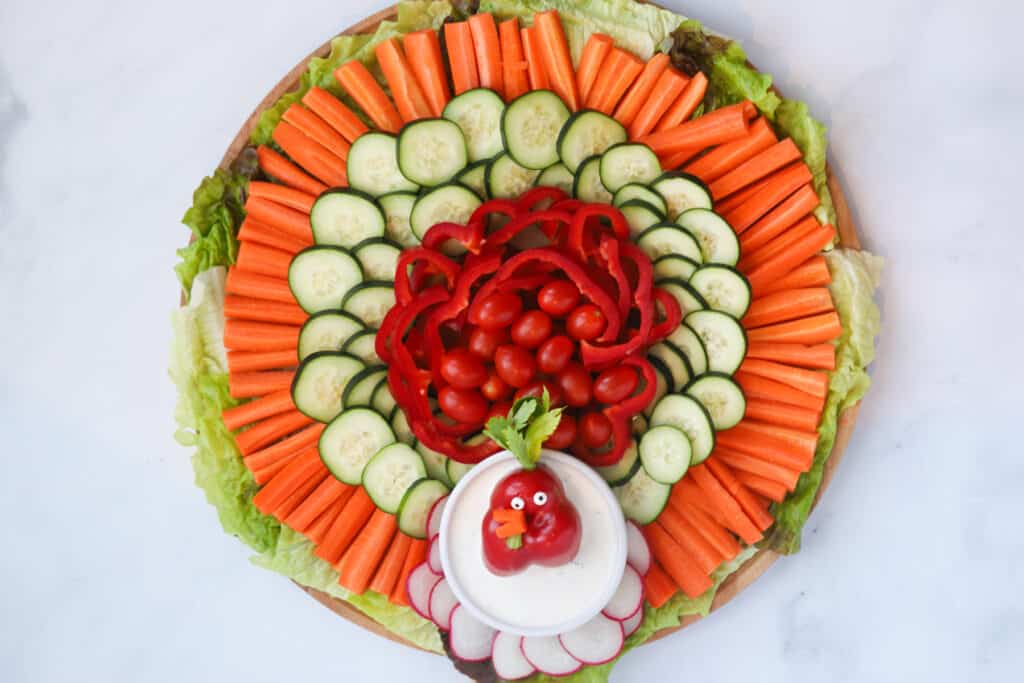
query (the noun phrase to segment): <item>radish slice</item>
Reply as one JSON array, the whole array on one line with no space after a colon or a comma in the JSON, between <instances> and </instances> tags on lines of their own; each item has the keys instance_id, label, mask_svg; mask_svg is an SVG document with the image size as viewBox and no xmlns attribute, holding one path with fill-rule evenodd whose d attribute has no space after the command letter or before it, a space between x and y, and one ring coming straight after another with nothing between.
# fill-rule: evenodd
<instances>
[{"instance_id":1,"label":"radish slice","mask_svg":"<svg viewBox=\"0 0 1024 683\"><path fill-rule=\"evenodd\" d=\"M547 636L543 637L522 637L521 648L523 654L530 664L542 673L553 676L563 676L576 672L582 667L582 663L570 655L555 636Z\"/></svg>"},{"instance_id":2,"label":"radish slice","mask_svg":"<svg viewBox=\"0 0 1024 683\"><path fill-rule=\"evenodd\" d=\"M492 664L498 677L505 680L512 680L525 677L535 672L534 666L525 658L520 647L521 637L505 632L498 632L493 641L491 653Z\"/></svg>"},{"instance_id":3,"label":"radish slice","mask_svg":"<svg viewBox=\"0 0 1024 683\"><path fill-rule=\"evenodd\" d=\"M425 561L412 570L407 580L406 589L410 604L417 613L426 619L430 619L429 603L432 589L444 578L431 570Z\"/></svg>"},{"instance_id":4,"label":"radish slice","mask_svg":"<svg viewBox=\"0 0 1024 683\"><path fill-rule=\"evenodd\" d=\"M588 622L574 630L559 636L559 640L564 648L571 656L585 664L594 665L604 664L612 660L621 652L624 641L624 636L622 624L599 613Z\"/></svg>"},{"instance_id":5,"label":"radish slice","mask_svg":"<svg viewBox=\"0 0 1024 683\"><path fill-rule=\"evenodd\" d=\"M626 524L627 538L627 562L642 576L646 576L651 566L651 554L646 541L639 527L634 522L630 521Z\"/></svg>"},{"instance_id":6,"label":"radish slice","mask_svg":"<svg viewBox=\"0 0 1024 683\"><path fill-rule=\"evenodd\" d=\"M619 621L623 621L634 615L642 605L643 595L643 587L642 580L639 574L634 568L627 564L618 588L609 602L602 611L606 616Z\"/></svg>"},{"instance_id":7,"label":"radish slice","mask_svg":"<svg viewBox=\"0 0 1024 683\"><path fill-rule=\"evenodd\" d=\"M427 537L432 539L439 534L442 514L448 499L447 495L439 499L432 505L427 517Z\"/></svg>"},{"instance_id":8,"label":"radish slice","mask_svg":"<svg viewBox=\"0 0 1024 683\"><path fill-rule=\"evenodd\" d=\"M443 576L444 573L442 568L441 559L439 537L434 536L432 539L429 546L427 562L431 570L435 573Z\"/></svg>"},{"instance_id":9,"label":"radish slice","mask_svg":"<svg viewBox=\"0 0 1024 683\"><path fill-rule=\"evenodd\" d=\"M449 643L453 654L460 659L473 662L487 660L491 655L493 642L495 638L495 630L478 620L460 605L456 605L450 616L451 629L449 639Z\"/></svg>"},{"instance_id":10,"label":"radish slice","mask_svg":"<svg viewBox=\"0 0 1024 683\"><path fill-rule=\"evenodd\" d=\"M639 609L634 615L622 622L622 627L624 632L624 636L628 638L630 636L637 630L643 621L644 613L642 609Z\"/></svg>"},{"instance_id":11,"label":"radish slice","mask_svg":"<svg viewBox=\"0 0 1024 683\"><path fill-rule=\"evenodd\" d=\"M442 630L449 630L450 626L450 619L453 609L458 605L458 601L451 589L447 581L442 578L433 588L430 594L429 601L429 609L432 621Z\"/></svg>"}]
</instances>

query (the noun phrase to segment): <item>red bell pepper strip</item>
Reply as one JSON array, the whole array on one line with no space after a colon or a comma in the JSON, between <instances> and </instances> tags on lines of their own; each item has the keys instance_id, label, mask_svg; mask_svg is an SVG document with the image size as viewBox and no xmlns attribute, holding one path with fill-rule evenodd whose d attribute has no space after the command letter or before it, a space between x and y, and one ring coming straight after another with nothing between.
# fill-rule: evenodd
<instances>
[{"instance_id":1,"label":"red bell pepper strip","mask_svg":"<svg viewBox=\"0 0 1024 683\"><path fill-rule=\"evenodd\" d=\"M626 319L631 307L631 289L620 258L619 241L604 235L601 240L599 248L599 253L604 261L608 272L616 282L619 311L622 319Z\"/></svg>"},{"instance_id":2,"label":"red bell pepper strip","mask_svg":"<svg viewBox=\"0 0 1024 683\"><path fill-rule=\"evenodd\" d=\"M459 265L438 251L422 247L405 248L401 253L397 262L394 283L395 288L396 302L402 306L408 305L414 297L414 291L409 280L409 266L423 262L427 263L437 272L445 276L449 289L453 289L460 270Z\"/></svg>"},{"instance_id":3,"label":"red bell pepper strip","mask_svg":"<svg viewBox=\"0 0 1024 683\"><path fill-rule=\"evenodd\" d=\"M466 250L472 253L479 253L483 240L483 223L471 221L464 225L448 222L438 223L431 227L423 237L422 246L429 250L438 251L445 241L450 239L464 246Z\"/></svg>"},{"instance_id":4,"label":"red bell pepper strip","mask_svg":"<svg viewBox=\"0 0 1024 683\"><path fill-rule=\"evenodd\" d=\"M544 201L558 202L567 199L566 193L557 187L539 186L530 189L516 200L520 207L520 211L537 211L537 205Z\"/></svg>"},{"instance_id":5,"label":"red bell pepper strip","mask_svg":"<svg viewBox=\"0 0 1024 683\"><path fill-rule=\"evenodd\" d=\"M677 299L664 289L655 286L652 292L653 299L659 305L664 316L664 320L653 326L650 335L649 344L653 344L666 338L678 328L682 319L682 311Z\"/></svg>"},{"instance_id":6,"label":"red bell pepper strip","mask_svg":"<svg viewBox=\"0 0 1024 683\"><path fill-rule=\"evenodd\" d=\"M515 238L519 233L528 228L539 223L555 223L568 225L573 218L570 213L552 209L527 213L522 213L511 220L504 226L495 231L486 237L485 246L489 249L494 246L505 244Z\"/></svg>"},{"instance_id":7,"label":"red bell pepper strip","mask_svg":"<svg viewBox=\"0 0 1024 683\"><path fill-rule=\"evenodd\" d=\"M625 240L629 238L629 226L621 212L610 206L599 204L585 204L576 210L569 228L567 244L568 248L576 253L581 260L586 261L589 256L589 252L585 247L585 238L592 232L595 225L591 218L602 218L607 219L613 234L620 240ZM597 243L595 238L593 243Z\"/></svg>"},{"instance_id":8,"label":"red bell pepper strip","mask_svg":"<svg viewBox=\"0 0 1024 683\"><path fill-rule=\"evenodd\" d=\"M590 367L605 364L628 356L648 343L653 325L654 309L651 293L653 285L653 268L650 260L643 251L630 242L621 242L620 247L622 255L636 266L638 274L637 284L633 294L633 300L640 313L640 327L637 333L621 344L603 347L596 346L586 341L580 343L580 353L584 366Z\"/></svg>"}]
</instances>

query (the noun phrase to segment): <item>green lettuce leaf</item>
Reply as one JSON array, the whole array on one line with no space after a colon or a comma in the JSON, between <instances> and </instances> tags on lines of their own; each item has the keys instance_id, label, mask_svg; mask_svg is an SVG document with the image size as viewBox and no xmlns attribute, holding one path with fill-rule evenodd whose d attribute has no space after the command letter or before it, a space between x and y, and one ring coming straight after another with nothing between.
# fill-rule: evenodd
<instances>
[{"instance_id":1,"label":"green lettuce leaf","mask_svg":"<svg viewBox=\"0 0 1024 683\"><path fill-rule=\"evenodd\" d=\"M870 377L865 370L874 358L874 339L880 329L880 314L873 297L879 284L883 260L879 257L866 252L836 248L826 256L833 279L830 289L844 330L836 349L836 368L830 375L829 391L819 430L819 440L812 469L801 476L795 491L773 510L776 522L764 544L781 553L790 554L799 550L802 531L821 483L825 464L832 452L841 412L861 400L870 385Z\"/></svg>"},{"instance_id":2,"label":"green lettuce leaf","mask_svg":"<svg viewBox=\"0 0 1024 683\"><path fill-rule=\"evenodd\" d=\"M190 228L194 239L189 245L176 251L181 261L174 267L186 297L191 289L193 280L197 274L214 266L234 263L239 248L235 233L244 216L244 195L249 179L245 174L219 170L203 180L193 194L193 205L185 213L182 222Z\"/></svg>"},{"instance_id":3,"label":"green lettuce leaf","mask_svg":"<svg viewBox=\"0 0 1024 683\"><path fill-rule=\"evenodd\" d=\"M775 127L791 138L803 154L804 160L813 174L813 185L821 203L814 213L823 224L835 224L836 218L830 191L827 184L826 164L827 130L825 126L811 116L805 102L792 100L782 100L775 112Z\"/></svg>"}]
</instances>

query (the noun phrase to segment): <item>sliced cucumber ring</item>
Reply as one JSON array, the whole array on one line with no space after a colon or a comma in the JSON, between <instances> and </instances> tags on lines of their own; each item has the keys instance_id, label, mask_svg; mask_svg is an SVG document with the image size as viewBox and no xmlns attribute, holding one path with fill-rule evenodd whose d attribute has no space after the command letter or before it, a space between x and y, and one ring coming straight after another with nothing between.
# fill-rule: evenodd
<instances>
[{"instance_id":1,"label":"sliced cucumber ring","mask_svg":"<svg viewBox=\"0 0 1024 683\"><path fill-rule=\"evenodd\" d=\"M486 178L486 170L490 159L485 159L474 162L461 171L456 177L456 181L468 187L472 190L482 199L487 199Z\"/></svg>"},{"instance_id":2,"label":"sliced cucumber ring","mask_svg":"<svg viewBox=\"0 0 1024 683\"><path fill-rule=\"evenodd\" d=\"M601 157L596 155L582 161L575 174L573 188L573 196L585 202L610 204L613 196L601 182L600 171Z\"/></svg>"},{"instance_id":3,"label":"sliced cucumber ring","mask_svg":"<svg viewBox=\"0 0 1024 683\"><path fill-rule=\"evenodd\" d=\"M315 243L319 245L337 246L351 248L367 239L384 236L386 223L383 212L375 200L368 194L350 189L333 189L325 192L316 199L310 213L310 223Z\"/></svg>"},{"instance_id":4,"label":"sliced cucumber ring","mask_svg":"<svg viewBox=\"0 0 1024 683\"><path fill-rule=\"evenodd\" d=\"M565 123L558 137L558 154L570 173L575 173L582 162L592 156L602 154L614 145L625 142L628 137L626 129L615 119L601 112L590 110L582 110L572 115Z\"/></svg>"},{"instance_id":5,"label":"sliced cucumber ring","mask_svg":"<svg viewBox=\"0 0 1024 683\"><path fill-rule=\"evenodd\" d=\"M688 282L701 296L711 309L727 313L738 319L742 319L750 306L752 291L748 280L739 271L729 266L714 264L701 266Z\"/></svg>"},{"instance_id":6,"label":"sliced cucumber ring","mask_svg":"<svg viewBox=\"0 0 1024 683\"><path fill-rule=\"evenodd\" d=\"M396 408L397 404L390 390L386 377L377 386L374 391L371 401L371 407L382 415L391 415Z\"/></svg>"},{"instance_id":7,"label":"sliced cucumber ring","mask_svg":"<svg viewBox=\"0 0 1024 683\"><path fill-rule=\"evenodd\" d=\"M398 166L403 175L412 182L425 187L433 187L449 181L468 164L468 157L466 140L458 124L443 118L421 119L409 123L403 127L399 135L397 144Z\"/></svg>"},{"instance_id":8,"label":"sliced cucumber ring","mask_svg":"<svg viewBox=\"0 0 1024 683\"><path fill-rule=\"evenodd\" d=\"M651 346L647 352L649 358L656 358L671 375L671 385L667 388L672 392L677 392L683 389L693 378L693 373L688 360L682 352L669 342L664 341Z\"/></svg>"},{"instance_id":9,"label":"sliced cucumber ring","mask_svg":"<svg viewBox=\"0 0 1024 683\"><path fill-rule=\"evenodd\" d=\"M313 353L321 351L339 351L351 336L364 329L362 322L350 314L337 310L327 310L314 314L309 317L300 330L298 342L298 359L302 360Z\"/></svg>"},{"instance_id":10,"label":"sliced cucumber ring","mask_svg":"<svg viewBox=\"0 0 1024 683\"><path fill-rule=\"evenodd\" d=\"M422 240L430 228L437 223L446 222L466 224L473 212L483 203L479 196L469 188L459 183L450 183L432 189L415 201L410 217L410 225L417 238ZM445 252L455 255L448 247L450 242L445 245Z\"/></svg>"},{"instance_id":11,"label":"sliced cucumber ring","mask_svg":"<svg viewBox=\"0 0 1024 683\"><path fill-rule=\"evenodd\" d=\"M311 354L299 365L292 383L291 392L294 405L303 414L317 421L327 423L336 417L342 410L342 396L350 380L366 366L362 361L349 354L325 351Z\"/></svg>"},{"instance_id":12,"label":"sliced cucumber ring","mask_svg":"<svg viewBox=\"0 0 1024 683\"><path fill-rule=\"evenodd\" d=\"M699 401L709 414L715 430L726 430L735 426L744 418L746 407L746 400L742 389L730 376L717 373L710 373L697 378L686 388L685 393Z\"/></svg>"},{"instance_id":13,"label":"sliced cucumber ring","mask_svg":"<svg viewBox=\"0 0 1024 683\"><path fill-rule=\"evenodd\" d=\"M537 90L521 95L507 105L502 117L501 129L505 150L513 160L524 168L538 170L545 169L560 160L557 145L559 134L571 114L560 97L550 90Z\"/></svg>"},{"instance_id":14,"label":"sliced cucumber ring","mask_svg":"<svg viewBox=\"0 0 1024 683\"><path fill-rule=\"evenodd\" d=\"M449 490L445 484L435 479L423 478L412 483L406 491L398 507L397 516L398 529L403 533L414 538L421 539L427 539L427 527L429 515L437 501L447 495Z\"/></svg>"},{"instance_id":15,"label":"sliced cucumber ring","mask_svg":"<svg viewBox=\"0 0 1024 683\"><path fill-rule=\"evenodd\" d=\"M648 146L638 143L621 143L613 146L603 153L600 170L601 180L604 186L613 193L629 183L649 184L661 175L662 171L659 159Z\"/></svg>"},{"instance_id":16,"label":"sliced cucumber ring","mask_svg":"<svg viewBox=\"0 0 1024 683\"><path fill-rule=\"evenodd\" d=\"M631 199L618 207L629 225L631 237L635 239L647 230L662 221L664 217L656 207L641 199Z\"/></svg>"},{"instance_id":17,"label":"sliced cucumber ring","mask_svg":"<svg viewBox=\"0 0 1024 683\"><path fill-rule=\"evenodd\" d=\"M640 467L639 457L636 440L632 440L624 452L622 457L617 463L607 466L595 468L602 478L609 483L610 486L620 486L628 482Z\"/></svg>"},{"instance_id":18,"label":"sliced cucumber ring","mask_svg":"<svg viewBox=\"0 0 1024 683\"><path fill-rule=\"evenodd\" d=\"M635 238L637 245L653 260L666 255L677 255L685 257L699 264L703 262L703 257L699 243L692 233L676 224L666 223L659 223L649 228Z\"/></svg>"},{"instance_id":19,"label":"sliced cucumber ring","mask_svg":"<svg viewBox=\"0 0 1024 683\"><path fill-rule=\"evenodd\" d=\"M653 263L654 271L654 277L656 282L669 279L677 279L687 282L700 265L691 259L677 254L667 254L657 258Z\"/></svg>"},{"instance_id":20,"label":"sliced cucumber ring","mask_svg":"<svg viewBox=\"0 0 1024 683\"><path fill-rule=\"evenodd\" d=\"M296 300L302 309L311 314L331 309L337 309L348 294L363 281L362 268L349 251L339 247L327 246L315 246L304 249L294 256L289 266L288 277L289 286Z\"/></svg>"},{"instance_id":21,"label":"sliced cucumber ring","mask_svg":"<svg viewBox=\"0 0 1024 683\"><path fill-rule=\"evenodd\" d=\"M673 426L683 431L689 439L692 450L690 465L702 463L714 449L715 441L715 433L709 413L696 399L684 394L671 394L662 398L655 407L650 419L651 428L663 425Z\"/></svg>"},{"instance_id":22,"label":"sliced cucumber ring","mask_svg":"<svg viewBox=\"0 0 1024 683\"><path fill-rule=\"evenodd\" d=\"M416 443L416 438L410 426L406 415L400 406L396 406L392 413L390 420L391 427L395 434L397 439L404 444L412 446Z\"/></svg>"},{"instance_id":23,"label":"sliced cucumber ring","mask_svg":"<svg viewBox=\"0 0 1024 683\"><path fill-rule=\"evenodd\" d=\"M699 242L704 263L715 263L733 266L738 262L740 254L739 242L735 232L723 218L709 209L694 209L685 210L676 219L676 223L690 231Z\"/></svg>"},{"instance_id":24,"label":"sliced cucumber ring","mask_svg":"<svg viewBox=\"0 0 1024 683\"><path fill-rule=\"evenodd\" d=\"M383 448L395 442L395 436L384 418L374 411L366 408L354 408L342 412L325 428L319 439L318 448L322 460L329 471L334 477L347 484L358 485L362 482L364 468L374 455Z\"/></svg>"},{"instance_id":25,"label":"sliced cucumber ring","mask_svg":"<svg viewBox=\"0 0 1024 683\"><path fill-rule=\"evenodd\" d=\"M689 326L683 323L672 332L666 340L671 343L684 353L688 360L695 376L700 376L708 371L708 363L707 354L700 338Z\"/></svg>"},{"instance_id":26,"label":"sliced cucumber ring","mask_svg":"<svg viewBox=\"0 0 1024 683\"><path fill-rule=\"evenodd\" d=\"M368 327L374 329L378 328L386 315L395 304L394 282L376 281L362 283L352 288L346 296L342 303L342 309L358 318Z\"/></svg>"},{"instance_id":27,"label":"sliced cucumber ring","mask_svg":"<svg viewBox=\"0 0 1024 683\"><path fill-rule=\"evenodd\" d=\"M401 248L392 242L381 238L372 238L359 243L352 251L353 255L359 262L362 268L364 276L367 280L387 281L394 279Z\"/></svg>"},{"instance_id":28,"label":"sliced cucumber ring","mask_svg":"<svg viewBox=\"0 0 1024 683\"><path fill-rule=\"evenodd\" d=\"M658 283L658 286L672 295L678 303L684 317L691 312L699 310L703 310L707 308L707 304L696 290L688 283L681 280L664 280Z\"/></svg>"},{"instance_id":29,"label":"sliced cucumber ring","mask_svg":"<svg viewBox=\"0 0 1024 683\"><path fill-rule=\"evenodd\" d=\"M351 336L341 349L343 351L357 357L368 365L379 365L383 363L376 352L376 329L364 328Z\"/></svg>"},{"instance_id":30,"label":"sliced cucumber ring","mask_svg":"<svg viewBox=\"0 0 1024 683\"><path fill-rule=\"evenodd\" d=\"M373 393L381 379L385 378L387 371L383 365L367 366L351 378L342 395L342 404L344 408L365 407L370 407Z\"/></svg>"},{"instance_id":31,"label":"sliced cucumber ring","mask_svg":"<svg viewBox=\"0 0 1024 683\"><path fill-rule=\"evenodd\" d=\"M384 132L366 132L356 139L349 150L346 162L348 183L352 189L363 191L375 197L398 191L416 191L419 187L403 175L398 167L397 154L397 138Z\"/></svg>"},{"instance_id":32,"label":"sliced cucumber ring","mask_svg":"<svg viewBox=\"0 0 1024 683\"><path fill-rule=\"evenodd\" d=\"M417 442L416 447L424 461L427 471L429 477L440 481L449 484L446 466L448 460L447 456L430 448L421 442Z\"/></svg>"},{"instance_id":33,"label":"sliced cucumber ring","mask_svg":"<svg viewBox=\"0 0 1024 683\"><path fill-rule=\"evenodd\" d=\"M659 194L645 185L637 183L631 183L621 187L615 194L612 201L613 206L620 207L630 200L640 200L645 202L655 208L659 214L663 217L667 215L667 206L663 197Z\"/></svg>"},{"instance_id":34,"label":"sliced cucumber ring","mask_svg":"<svg viewBox=\"0 0 1024 683\"><path fill-rule=\"evenodd\" d=\"M641 466L635 473L624 485L617 487L615 491L625 516L640 525L650 524L658 518L668 502L672 487L656 481L650 477Z\"/></svg>"},{"instance_id":35,"label":"sliced cucumber ring","mask_svg":"<svg viewBox=\"0 0 1024 683\"><path fill-rule=\"evenodd\" d=\"M473 162L491 158L504 150L501 129L502 118L505 108L505 104L500 96L492 90L484 88L476 88L465 92L455 97L445 106L442 116L458 125L464 135L469 160Z\"/></svg>"},{"instance_id":36,"label":"sliced cucumber ring","mask_svg":"<svg viewBox=\"0 0 1024 683\"><path fill-rule=\"evenodd\" d=\"M668 220L675 220L683 211L693 208L712 209L712 197L705 184L697 178L688 174L677 172L666 172L654 181L650 186L666 200Z\"/></svg>"},{"instance_id":37,"label":"sliced cucumber ring","mask_svg":"<svg viewBox=\"0 0 1024 683\"><path fill-rule=\"evenodd\" d=\"M746 354L747 346L746 334L739 322L730 315L717 311L706 310L690 313L684 319L685 324L694 330L700 339L707 354L708 368L712 371L725 373L731 375L739 368Z\"/></svg>"},{"instance_id":38,"label":"sliced cucumber ring","mask_svg":"<svg viewBox=\"0 0 1024 683\"><path fill-rule=\"evenodd\" d=\"M378 201L384 213L386 221L385 235L392 241L404 247L411 247L419 244L419 240L412 231L410 224L410 216L417 197L413 192L400 191L379 196Z\"/></svg>"},{"instance_id":39,"label":"sliced cucumber ring","mask_svg":"<svg viewBox=\"0 0 1024 683\"><path fill-rule=\"evenodd\" d=\"M574 177L564 163L559 162L543 170L538 176L535 182L536 186L556 187L564 191L567 195L571 195L574 181Z\"/></svg>"},{"instance_id":40,"label":"sliced cucumber ring","mask_svg":"<svg viewBox=\"0 0 1024 683\"><path fill-rule=\"evenodd\" d=\"M471 465L459 462L453 459L447 459L446 468L447 476L453 487L474 467Z\"/></svg>"},{"instance_id":41,"label":"sliced cucumber ring","mask_svg":"<svg viewBox=\"0 0 1024 683\"><path fill-rule=\"evenodd\" d=\"M503 153L495 157L487 166L485 173L485 184L488 196L494 198L516 198L533 186L540 172L523 167L507 154Z\"/></svg>"},{"instance_id":42,"label":"sliced cucumber ring","mask_svg":"<svg viewBox=\"0 0 1024 683\"><path fill-rule=\"evenodd\" d=\"M644 469L654 480L664 484L673 484L679 481L686 473L692 457L692 449L688 436L680 429L672 425L662 424L649 429L642 437L639 444L639 457Z\"/></svg>"},{"instance_id":43,"label":"sliced cucumber ring","mask_svg":"<svg viewBox=\"0 0 1024 683\"><path fill-rule=\"evenodd\" d=\"M421 457L414 449L403 443L393 443L382 448L367 462L362 473L362 486L378 508L390 514L397 513L403 498L414 482L426 477L426 470Z\"/></svg>"}]
</instances>

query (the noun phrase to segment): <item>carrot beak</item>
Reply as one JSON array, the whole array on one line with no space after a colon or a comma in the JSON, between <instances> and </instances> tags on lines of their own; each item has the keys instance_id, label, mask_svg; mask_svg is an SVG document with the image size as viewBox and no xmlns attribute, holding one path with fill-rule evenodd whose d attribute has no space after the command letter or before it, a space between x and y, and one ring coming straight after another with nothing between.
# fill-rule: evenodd
<instances>
[{"instance_id":1,"label":"carrot beak","mask_svg":"<svg viewBox=\"0 0 1024 683\"><path fill-rule=\"evenodd\" d=\"M504 539L523 534L527 529L525 518L525 514L523 510L504 509L497 509L492 511L492 516L500 525L495 532L499 538Z\"/></svg>"}]
</instances>

